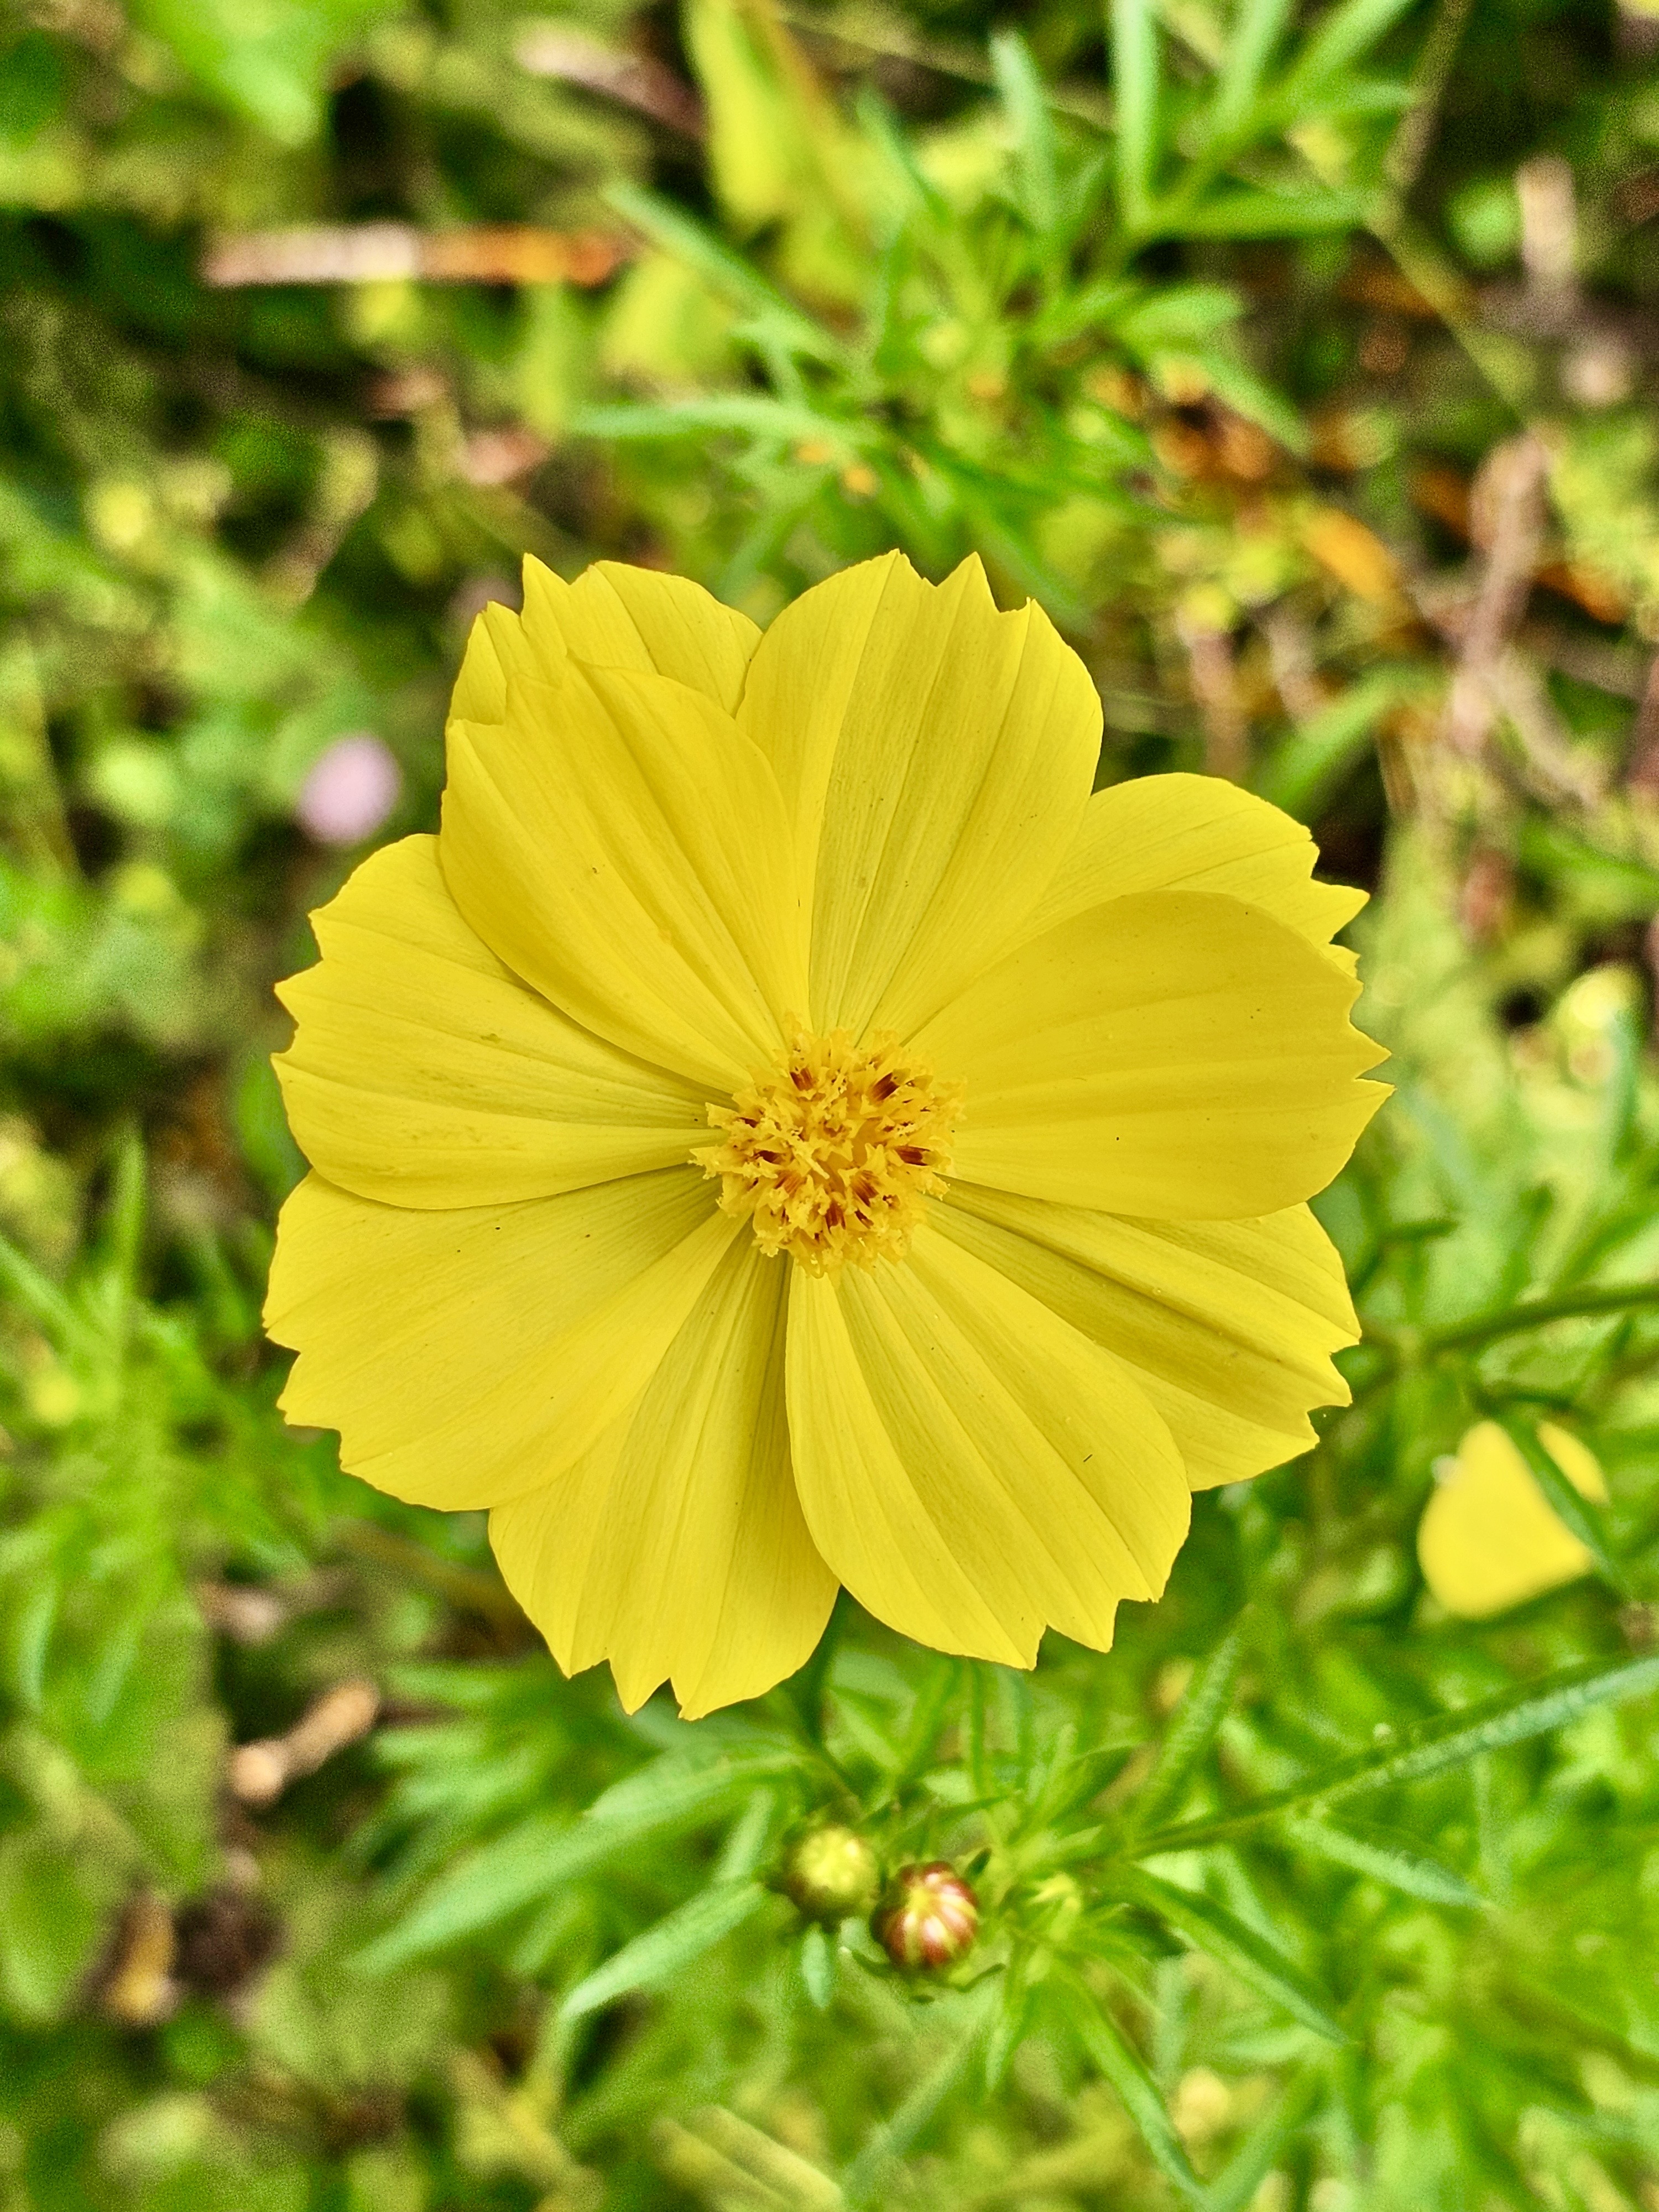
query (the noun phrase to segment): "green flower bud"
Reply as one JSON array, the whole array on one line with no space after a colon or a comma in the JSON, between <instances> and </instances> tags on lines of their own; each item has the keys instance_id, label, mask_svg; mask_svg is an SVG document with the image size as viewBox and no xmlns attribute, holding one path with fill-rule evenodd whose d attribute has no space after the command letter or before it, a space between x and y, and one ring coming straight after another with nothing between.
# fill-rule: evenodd
<instances>
[{"instance_id":1,"label":"green flower bud","mask_svg":"<svg viewBox=\"0 0 1659 2212\"><path fill-rule=\"evenodd\" d=\"M975 1941L979 1907L972 1887L946 1862L902 1868L886 1899L872 1917L871 1929L895 1964L906 1968L938 1970L963 1957Z\"/></svg>"},{"instance_id":2,"label":"green flower bud","mask_svg":"<svg viewBox=\"0 0 1659 2212\"><path fill-rule=\"evenodd\" d=\"M880 1891L880 1865L871 1845L860 1834L843 1826L831 1825L817 1828L799 1839L790 1850L785 1865L782 1887L805 1918L831 1925L869 1910Z\"/></svg>"}]
</instances>

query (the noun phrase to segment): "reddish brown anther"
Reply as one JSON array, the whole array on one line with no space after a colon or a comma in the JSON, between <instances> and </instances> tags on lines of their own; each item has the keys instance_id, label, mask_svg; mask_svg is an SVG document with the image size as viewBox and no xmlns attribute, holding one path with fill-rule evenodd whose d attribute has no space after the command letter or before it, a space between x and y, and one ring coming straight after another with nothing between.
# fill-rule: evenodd
<instances>
[{"instance_id":1,"label":"reddish brown anther","mask_svg":"<svg viewBox=\"0 0 1659 2212\"><path fill-rule=\"evenodd\" d=\"M872 1918L872 1931L896 1965L912 1969L936 1970L955 1962L967 1953L976 1937L979 1909L973 1888L947 1862L901 1869L888 1896Z\"/></svg>"}]
</instances>

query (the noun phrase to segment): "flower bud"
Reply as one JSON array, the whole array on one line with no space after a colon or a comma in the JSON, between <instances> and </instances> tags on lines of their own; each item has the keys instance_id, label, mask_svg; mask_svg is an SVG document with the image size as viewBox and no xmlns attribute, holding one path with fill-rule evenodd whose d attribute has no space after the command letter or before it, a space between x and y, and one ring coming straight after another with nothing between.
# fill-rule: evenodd
<instances>
[{"instance_id":1,"label":"flower bud","mask_svg":"<svg viewBox=\"0 0 1659 2212\"><path fill-rule=\"evenodd\" d=\"M872 1931L896 1965L910 1968L938 1969L955 1962L967 1953L975 1939L979 1911L974 1891L947 1862L903 1868L872 1922Z\"/></svg>"},{"instance_id":2,"label":"flower bud","mask_svg":"<svg viewBox=\"0 0 1659 2212\"><path fill-rule=\"evenodd\" d=\"M783 1888L806 1918L831 1925L870 1909L880 1889L880 1868L872 1848L862 1836L844 1826L830 1825L816 1829L799 1839L789 1852L783 1873Z\"/></svg>"}]
</instances>

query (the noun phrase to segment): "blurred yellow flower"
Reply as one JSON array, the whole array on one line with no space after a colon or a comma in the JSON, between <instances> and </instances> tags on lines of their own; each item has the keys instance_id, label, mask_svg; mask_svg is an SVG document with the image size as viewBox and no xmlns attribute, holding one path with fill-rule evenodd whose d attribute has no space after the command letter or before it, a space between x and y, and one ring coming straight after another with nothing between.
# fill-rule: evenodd
<instances>
[{"instance_id":1,"label":"blurred yellow flower","mask_svg":"<svg viewBox=\"0 0 1659 2212\"><path fill-rule=\"evenodd\" d=\"M1515 1443L1498 1422L1480 1422L1466 1434L1424 1512L1417 1536L1419 1560L1430 1592L1451 1613L1472 1620L1495 1615L1577 1578L1592 1569L1591 1555L1555 1514ZM1581 1496L1600 1504L1608 1498L1600 1464L1583 1443L1553 1424L1540 1423L1536 1432L1540 1442Z\"/></svg>"},{"instance_id":2,"label":"blurred yellow flower","mask_svg":"<svg viewBox=\"0 0 1659 2212\"><path fill-rule=\"evenodd\" d=\"M842 1584L882 1620L934 1647L1029 1667L1046 1626L1105 1649L1120 1600L1157 1597L1189 1522L1189 1491L1273 1467L1313 1442L1307 1409L1346 1397L1329 1355L1356 1334L1340 1263L1304 1202L1338 1171L1384 1090L1356 1079L1382 1054L1350 1025L1354 963L1328 943L1362 896L1310 879L1315 848L1298 824L1224 782L1169 775L1091 793L1101 730L1094 684L1036 607L998 613L976 562L935 588L894 555L833 576L760 631L688 581L604 563L570 586L529 562L522 617L492 605L476 625L454 695L441 830L378 852L315 918L322 962L283 988L299 1030L279 1068L295 1134L315 1169L283 1211L266 1316L272 1335L300 1351L283 1402L291 1420L338 1428L346 1467L405 1500L489 1511L501 1571L567 1671L608 1659L630 1710L668 1678L690 1716L762 1691L803 1663Z\"/></svg>"}]
</instances>

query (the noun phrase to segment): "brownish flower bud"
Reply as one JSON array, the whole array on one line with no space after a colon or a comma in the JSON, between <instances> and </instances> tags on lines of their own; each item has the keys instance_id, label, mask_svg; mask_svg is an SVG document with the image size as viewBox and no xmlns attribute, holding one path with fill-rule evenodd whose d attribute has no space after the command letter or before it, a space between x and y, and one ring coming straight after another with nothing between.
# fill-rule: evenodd
<instances>
[{"instance_id":1,"label":"brownish flower bud","mask_svg":"<svg viewBox=\"0 0 1659 2212\"><path fill-rule=\"evenodd\" d=\"M978 1906L973 1888L946 1862L902 1868L889 1894L873 1917L871 1929L895 1964L908 1968L939 1969L964 1956L975 1941L978 1923Z\"/></svg>"},{"instance_id":2,"label":"brownish flower bud","mask_svg":"<svg viewBox=\"0 0 1659 2212\"><path fill-rule=\"evenodd\" d=\"M810 1919L833 1926L849 1916L868 1911L880 1890L880 1867L872 1848L862 1836L844 1826L830 1825L816 1829L799 1840L789 1852L784 1869L783 1887L802 1914Z\"/></svg>"}]
</instances>

